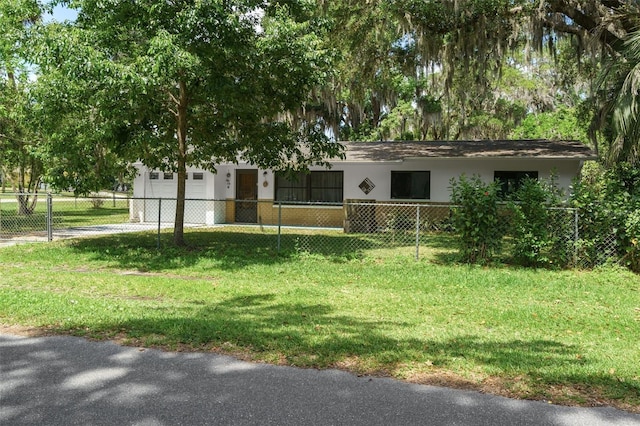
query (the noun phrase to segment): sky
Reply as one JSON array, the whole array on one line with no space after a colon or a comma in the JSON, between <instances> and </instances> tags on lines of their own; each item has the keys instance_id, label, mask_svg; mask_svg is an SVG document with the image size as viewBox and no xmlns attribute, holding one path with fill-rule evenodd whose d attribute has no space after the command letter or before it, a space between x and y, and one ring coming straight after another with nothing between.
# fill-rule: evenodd
<instances>
[{"instance_id":1,"label":"sky","mask_svg":"<svg viewBox=\"0 0 640 426\"><path fill-rule=\"evenodd\" d=\"M75 20L77 16L77 11L67 8L63 6L56 6L53 10L52 16L50 18L45 16L45 20L54 20L60 22L67 20L71 21Z\"/></svg>"}]
</instances>

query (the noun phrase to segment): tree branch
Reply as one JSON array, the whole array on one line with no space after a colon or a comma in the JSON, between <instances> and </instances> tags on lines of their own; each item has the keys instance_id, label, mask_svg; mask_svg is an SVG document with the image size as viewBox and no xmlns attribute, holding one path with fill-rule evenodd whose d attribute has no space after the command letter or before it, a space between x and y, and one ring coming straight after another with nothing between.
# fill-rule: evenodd
<instances>
[{"instance_id":1,"label":"tree branch","mask_svg":"<svg viewBox=\"0 0 640 426\"><path fill-rule=\"evenodd\" d=\"M175 97L171 91L167 91L167 93L169 96L172 102L176 104L176 105L180 105L180 101Z\"/></svg>"},{"instance_id":2,"label":"tree branch","mask_svg":"<svg viewBox=\"0 0 640 426\"><path fill-rule=\"evenodd\" d=\"M563 15L571 19L588 33L597 35L601 42L607 45L615 51L619 51L623 48L624 42L619 36L601 25L603 17L599 15L596 17L584 13L574 6L570 6L567 1L561 0L551 0L547 2L549 12ZM549 19L545 19L545 25L561 32L573 26L567 26L565 22L555 21ZM613 8L622 6L619 1L614 0L610 0L608 7Z\"/></svg>"},{"instance_id":3,"label":"tree branch","mask_svg":"<svg viewBox=\"0 0 640 426\"><path fill-rule=\"evenodd\" d=\"M0 133L0 138L2 138L16 142L22 143L25 144L29 144L33 142L33 140L32 141L27 141L13 137L8 136L4 134ZM41 140L39 139L34 139L34 140L39 141Z\"/></svg>"}]
</instances>

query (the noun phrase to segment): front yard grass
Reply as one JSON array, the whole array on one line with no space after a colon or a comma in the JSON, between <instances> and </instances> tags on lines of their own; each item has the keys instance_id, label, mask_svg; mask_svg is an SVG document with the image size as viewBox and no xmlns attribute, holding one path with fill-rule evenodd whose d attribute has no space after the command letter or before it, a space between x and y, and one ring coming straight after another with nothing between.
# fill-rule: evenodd
<instances>
[{"instance_id":1,"label":"front yard grass","mask_svg":"<svg viewBox=\"0 0 640 426\"><path fill-rule=\"evenodd\" d=\"M190 230L185 236L194 246L182 249L169 246L170 234L162 234L164 248L158 252L154 234L131 234L0 248L0 322L6 330L31 329L43 334L68 334L98 339L115 339L123 344L183 351L213 351L235 355L243 359L304 367L345 369L358 374L383 375L414 382L461 387L521 398L546 400L563 404L594 405L605 404L640 413L640 277L617 267L592 271L551 271L500 267L477 267L452 263L446 238L439 239L429 253L423 250L419 262L410 256L372 250L329 256L291 248L277 253L271 235L220 230ZM283 247L295 246L296 236L288 236Z\"/></svg>"}]
</instances>

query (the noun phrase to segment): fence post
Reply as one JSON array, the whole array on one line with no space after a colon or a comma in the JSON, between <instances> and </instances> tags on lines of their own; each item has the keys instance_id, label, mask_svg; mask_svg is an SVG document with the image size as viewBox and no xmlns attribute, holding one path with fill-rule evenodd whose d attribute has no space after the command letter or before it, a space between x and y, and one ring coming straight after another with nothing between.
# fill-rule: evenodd
<instances>
[{"instance_id":1,"label":"fence post","mask_svg":"<svg viewBox=\"0 0 640 426\"><path fill-rule=\"evenodd\" d=\"M416 245L415 259L419 261L419 252L420 232L420 206L416 204L416 235L415 239Z\"/></svg>"},{"instance_id":2,"label":"fence post","mask_svg":"<svg viewBox=\"0 0 640 426\"><path fill-rule=\"evenodd\" d=\"M53 215L52 196L50 192L47 195L47 210L46 219L47 237L47 241L50 242L53 240Z\"/></svg>"},{"instance_id":3,"label":"fence post","mask_svg":"<svg viewBox=\"0 0 640 426\"><path fill-rule=\"evenodd\" d=\"M578 251L579 229L579 213L578 208L575 208L574 211L574 250L573 257L574 257L573 261L574 267L577 267L578 263Z\"/></svg>"},{"instance_id":4,"label":"fence post","mask_svg":"<svg viewBox=\"0 0 640 426\"><path fill-rule=\"evenodd\" d=\"M158 198L158 216L157 235L157 249L160 250L160 242L161 224L161 214L162 210L161 209L161 204L162 198Z\"/></svg>"},{"instance_id":5,"label":"fence post","mask_svg":"<svg viewBox=\"0 0 640 426\"><path fill-rule=\"evenodd\" d=\"M280 200L278 203L278 225L277 246L277 251L278 255L280 253L281 245L281 237L282 207L282 203Z\"/></svg>"}]
</instances>

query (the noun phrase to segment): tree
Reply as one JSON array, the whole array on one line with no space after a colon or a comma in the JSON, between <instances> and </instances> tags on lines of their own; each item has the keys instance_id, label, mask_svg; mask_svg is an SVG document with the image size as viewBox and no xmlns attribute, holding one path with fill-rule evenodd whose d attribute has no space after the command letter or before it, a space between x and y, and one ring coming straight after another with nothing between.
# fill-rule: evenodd
<instances>
[{"instance_id":1,"label":"tree","mask_svg":"<svg viewBox=\"0 0 640 426\"><path fill-rule=\"evenodd\" d=\"M612 124L609 135L610 140L610 146L607 158L610 164L625 161L635 164L640 163L640 121L637 117L640 113L640 31L635 30L626 40L625 47L619 56L607 62L604 67L600 77L600 88L608 95L602 107L602 114L610 118Z\"/></svg>"},{"instance_id":2,"label":"tree","mask_svg":"<svg viewBox=\"0 0 640 426\"><path fill-rule=\"evenodd\" d=\"M325 14L333 21L332 38L342 53L343 62L337 69L341 72L331 86L352 95L343 103L350 114L358 113L366 119L366 133L374 134L384 118L384 112L396 109L400 91L382 77L399 72L408 79L418 82L415 97L411 101L418 121L425 123L438 119L443 130L428 135L448 138L489 137L507 134L511 126L518 124L519 107L537 113L549 113L561 105L570 108L579 107L581 117L589 114L589 137L597 151L599 138L610 132L611 112L606 101L616 97L623 84L611 85L611 80L598 90L597 85L577 84L594 78L594 70L607 59L620 63L625 49L625 42L638 26L640 11L639 3L628 0L599 1L593 0L548 0L537 2L526 0L447 0L436 2L417 0L378 1L350 0L323 3ZM509 66L521 70L540 68L540 64L552 68L554 72L544 76L544 84L519 92L516 98L508 97L496 81L509 76ZM436 109L421 109L419 99L436 99ZM341 122L351 125L349 135L362 133L353 128L365 120L345 120L340 116ZM537 94L546 95L537 106L532 102ZM324 104L330 105L336 101L330 94Z\"/></svg>"},{"instance_id":3,"label":"tree","mask_svg":"<svg viewBox=\"0 0 640 426\"><path fill-rule=\"evenodd\" d=\"M571 109L561 106L553 111L530 114L524 119L522 123L511 132L510 136L519 139L542 139L587 140L587 136L584 129L580 124L576 115L575 109Z\"/></svg>"},{"instance_id":4,"label":"tree","mask_svg":"<svg viewBox=\"0 0 640 426\"><path fill-rule=\"evenodd\" d=\"M30 92L30 73L25 48L27 28L40 18L40 6L36 0L16 0L0 3L0 30L3 34L0 41L0 174L3 178L3 189L8 182L18 194L18 214L29 214L33 212L37 199L37 190L43 171L38 151L40 139L33 126Z\"/></svg>"},{"instance_id":5,"label":"tree","mask_svg":"<svg viewBox=\"0 0 640 426\"><path fill-rule=\"evenodd\" d=\"M313 19L305 1L270 2L258 0L204 0L128 2L117 1L79 0L72 4L80 10L76 23L43 27L40 40L39 62L48 91L38 100L48 112L63 111L78 119L83 112L94 129L93 140L113 153L129 160L140 160L148 167L177 172L177 203L174 233L174 244L184 245L183 231L186 167L196 166L215 171L216 164L243 159L262 168L306 170L312 164L327 165L326 158L341 155L341 145L327 141L322 124L294 116L312 90L323 81L329 69L321 38L314 32L323 28Z\"/></svg>"}]
</instances>

